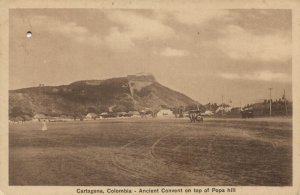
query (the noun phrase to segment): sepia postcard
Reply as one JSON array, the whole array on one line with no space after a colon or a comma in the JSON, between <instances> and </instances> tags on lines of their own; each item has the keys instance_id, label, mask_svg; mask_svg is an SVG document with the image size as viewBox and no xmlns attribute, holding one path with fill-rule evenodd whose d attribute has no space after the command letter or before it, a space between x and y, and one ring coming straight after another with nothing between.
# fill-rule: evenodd
<instances>
[{"instance_id":1,"label":"sepia postcard","mask_svg":"<svg viewBox=\"0 0 300 195\"><path fill-rule=\"evenodd\" d=\"M291 0L284 2L275 0L253 1L126 1L73 1L69 0L55 1L0 1L0 101L0 155L0 195L21 194L114 194L125 195L167 194L283 194L300 195L299 167L300 163L299 103L299 84L300 2Z\"/></svg>"}]
</instances>

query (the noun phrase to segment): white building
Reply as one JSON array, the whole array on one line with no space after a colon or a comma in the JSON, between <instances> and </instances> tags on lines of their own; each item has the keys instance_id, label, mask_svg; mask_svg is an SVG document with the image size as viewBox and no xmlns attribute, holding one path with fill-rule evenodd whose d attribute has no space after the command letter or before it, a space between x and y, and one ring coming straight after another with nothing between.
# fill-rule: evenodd
<instances>
[{"instance_id":1,"label":"white building","mask_svg":"<svg viewBox=\"0 0 300 195\"><path fill-rule=\"evenodd\" d=\"M48 120L48 117L47 117L43 114L38 113L34 115L33 120L34 121L39 121Z\"/></svg>"},{"instance_id":2,"label":"white building","mask_svg":"<svg viewBox=\"0 0 300 195\"><path fill-rule=\"evenodd\" d=\"M159 117L175 117L174 113L172 113L174 112L169 109L161 109L157 114L156 116Z\"/></svg>"},{"instance_id":3,"label":"white building","mask_svg":"<svg viewBox=\"0 0 300 195\"><path fill-rule=\"evenodd\" d=\"M205 112L200 115L207 116L213 116L214 114L212 111L208 110L205 111Z\"/></svg>"},{"instance_id":4,"label":"white building","mask_svg":"<svg viewBox=\"0 0 300 195\"><path fill-rule=\"evenodd\" d=\"M215 112L217 113L222 112L222 111L226 113L227 112L231 112L232 107L223 107L222 106L218 107L218 108Z\"/></svg>"},{"instance_id":5,"label":"white building","mask_svg":"<svg viewBox=\"0 0 300 195\"><path fill-rule=\"evenodd\" d=\"M137 111L129 111L128 114L130 117L136 118L140 118L141 116L139 112Z\"/></svg>"},{"instance_id":6,"label":"white building","mask_svg":"<svg viewBox=\"0 0 300 195\"><path fill-rule=\"evenodd\" d=\"M94 120L98 117L97 114L93 113L88 113L85 118L88 120Z\"/></svg>"}]
</instances>

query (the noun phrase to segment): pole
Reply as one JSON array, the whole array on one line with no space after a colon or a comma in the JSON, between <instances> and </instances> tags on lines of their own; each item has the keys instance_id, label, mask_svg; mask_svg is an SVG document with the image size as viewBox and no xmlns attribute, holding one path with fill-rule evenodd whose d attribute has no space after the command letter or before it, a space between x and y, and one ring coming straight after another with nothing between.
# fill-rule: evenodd
<instances>
[{"instance_id":1,"label":"pole","mask_svg":"<svg viewBox=\"0 0 300 195\"><path fill-rule=\"evenodd\" d=\"M269 88L270 92L270 101L269 99L270 103L270 107L269 110L270 108L269 114L271 118L272 114L272 98L271 94L272 88Z\"/></svg>"},{"instance_id":2,"label":"pole","mask_svg":"<svg viewBox=\"0 0 300 195\"><path fill-rule=\"evenodd\" d=\"M223 98L223 94L222 96L222 117L223 115L224 109Z\"/></svg>"},{"instance_id":3,"label":"pole","mask_svg":"<svg viewBox=\"0 0 300 195\"><path fill-rule=\"evenodd\" d=\"M284 90L284 99L285 109L285 113L287 117L288 114L287 106L286 102L285 89Z\"/></svg>"}]
</instances>

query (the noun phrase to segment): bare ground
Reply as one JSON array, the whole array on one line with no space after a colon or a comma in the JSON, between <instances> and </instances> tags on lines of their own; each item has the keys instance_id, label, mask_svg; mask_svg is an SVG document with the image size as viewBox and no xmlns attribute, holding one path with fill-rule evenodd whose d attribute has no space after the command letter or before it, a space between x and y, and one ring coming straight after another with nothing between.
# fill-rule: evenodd
<instances>
[{"instance_id":1,"label":"bare ground","mask_svg":"<svg viewBox=\"0 0 300 195\"><path fill-rule=\"evenodd\" d=\"M42 124L38 123L14 124L10 125L9 179L10 185L45 185L72 186L81 185L136 186L143 185L152 186L156 185L163 186L181 185L186 186L204 185L283 186L292 185L292 126L291 119L270 120L266 118L250 120L234 119L207 119L203 123L193 124L185 119L136 119L110 120L83 122L48 123L48 131L40 131Z\"/></svg>"}]
</instances>

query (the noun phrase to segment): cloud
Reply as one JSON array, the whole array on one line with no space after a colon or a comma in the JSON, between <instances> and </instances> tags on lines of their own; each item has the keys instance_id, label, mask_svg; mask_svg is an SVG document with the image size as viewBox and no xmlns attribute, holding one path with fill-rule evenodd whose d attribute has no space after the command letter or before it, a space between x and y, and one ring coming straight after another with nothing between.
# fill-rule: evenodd
<instances>
[{"instance_id":1,"label":"cloud","mask_svg":"<svg viewBox=\"0 0 300 195\"><path fill-rule=\"evenodd\" d=\"M270 61L285 61L291 58L291 35L287 32L279 32L272 34L263 34L265 35L252 34L239 26L235 25L230 25L222 31L223 36L213 42L210 42L211 45L217 47L223 52L228 55L229 58L238 60L241 59L257 60Z\"/></svg>"},{"instance_id":2,"label":"cloud","mask_svg":"<svg viewBox=\"0 0 300 195\"><path fill-rule=\"evenodd\" d=\"M92 45L96 46L102 43L102 38L90 32L89 31L88 29L82 26L80 26L74 22L68 22L64 23L60 22L53 22L52 25L51 31L55 33L60 33L60 34L70 38L75 41L80 43Z\"/></svg>"},{"instance_id":3,"label":"cloud","mask_svg":"<svg viewBox=\"0 0 300 195\"><path fill-rule=\"evenodd\" d=\"M238 74L234 73L222 73L218 75L220 76L220 77L231 80L240 79L242 79L242 76Z\"/></svg>"},{"instance_id":4,"label":"cloud","mask_svg":"<svg viewBox=\"0 0 300 195\"><path fill-rule=\"evenodd\" d=\"M223 73L219 74L220 77L231 80L249 80L254 81L279 82L291 82L291 78L288 74L271 72L272 71L257 71L255 72L246 74L228 73Z\"/></svg>"},{"instance_id":5,"label":"cloud","mask_svg":"<svg viewBox=\"0 0 300 195\"><path fill-rule=\"evenodd\" d=\"M63 24L60 22L54 22L52 19L51 23L52 31L60 32L58 33L69 35L86 35L88 32L88 30L84 27L78 25L74 22L68 22L64 24ZM48 22L48 27L49 25L49 20Z\"/></svg>"},{"instance_id":6,"label":"cloud","mask_svg":"<svg viewBox=\"0 0 300 195\"><path fill-rule=\"evenodd\" d=\"M161 51L160 55L170 57L180 57L187 56L188 54L188 52L184 50L175 49L167 47L166 49L165 47L165 49Z\"/></svg>"},{"instance_id":7,"label":"cloud","mask_svg":"<svg viewBox=\"0 0 300 195\"><path fill-rule=\"evenodd\" d=\"M184 10L172 11L173 15L177 20L178 22L189 25L200 25L205 24L205 23L215 19L220 19L223 21L230 21L232 18L229 11L227 10L213 10L201 9L203 10L195 9L190 9L188 10Z\"/></svg>"},{"instance_id":8,"label":"cloud","mask_svg":"<svg viewBox=\"0 0 300 195\"><path fill-rule=\"evenodd\" d=\"M111 12L107 12L107 16L109 20L118 25L116 25L110 29L110 34L104 38L108 46L113 49L127 49L131 48L135 46L135 41L144 40L164 40L169 39L175 35L174 30L170 27L162 23L161 21L150 18L143 15L132 12L126 11L115 11Z\"/></svg>"},{"instance_id":9,"label":"cloud","mask_svg":"<svg viewBox=\"0 0 300 195\"><path fill-rule=\"evenodd\" d=\"M110 30L110 34L105 38L105 42L111 49L115 49L119 51L122 51L127 50L134 47L135 45L131 37L123 33L116 27L112 27Z\"/></svg>"},{"instance_id":10,"label":"cloud","mask_svg":"<svg viewBox=\"0 0 300 195\"><path fill-rule=\"evenodd\" d=\"M78 24L74 21L67 21L58 19L54 17L43 15L37 15L35 14L28 17L31 26L42 31L45 31L55 35L55 34L64 36L72 41L82 44L87 44L93 46L105 46L115 51L126 51L136 46L137 42L142 41L160 41L169 39L175 36L176 34L170 26L166 25L156 18L152 18L141 13L130 11L113 10L111 11L104 12L109 24L108 29L108 33L104 35L97 34L86 27Z\"/></svg>"},{"instance_id":11,"label":"cloud","mask_svg":"<svg viewBox=\"0 0 300 195\"><path fill-rule=\"evenodd\" d=\"M92 45L97 45L101 43L102 43L101 37L98 36L92 33L85 27L79 25L75 22L67 22L62 20L58 20L54 18L48 16L40 15L33 15L33 16L29 18L30 24L33 28L37 28L41 31L46 31L51 33L52 34L59 34L79 43L87 44Z\"/></svg>"}]
</instances>

